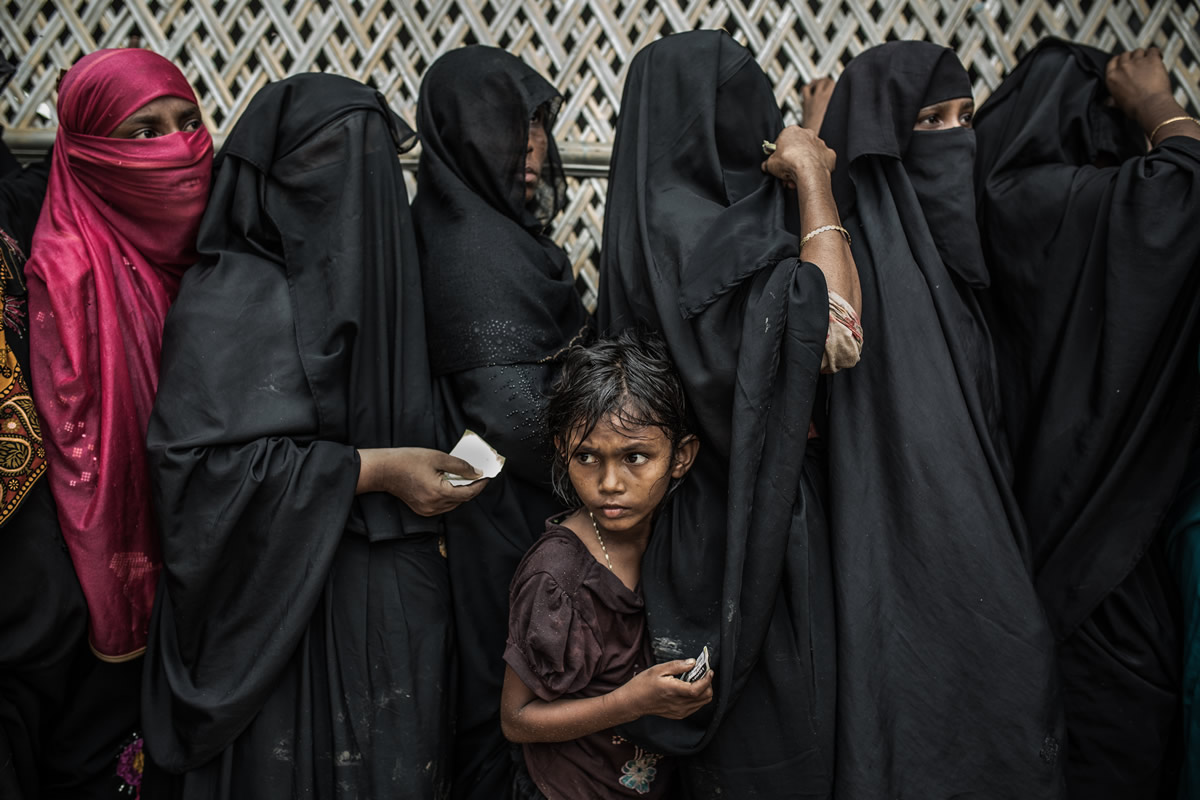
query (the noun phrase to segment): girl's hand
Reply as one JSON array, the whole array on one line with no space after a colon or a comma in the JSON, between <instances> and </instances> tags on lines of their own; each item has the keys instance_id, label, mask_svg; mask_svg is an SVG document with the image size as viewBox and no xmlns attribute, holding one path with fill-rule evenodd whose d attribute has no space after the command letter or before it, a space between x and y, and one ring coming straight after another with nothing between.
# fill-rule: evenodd
<instances>
[{"instance_id":1,"label":"girl's hand","mask_svg":"<svg viewBox=\"0 0 1200 800\"><path fill-rule=\"evenodd\" d=\"M781 180L791 188L816 185L828 187L831 175L836 165L836 154L824 144L815 131L797 126L788 126L778 136L775 142L777 148L762 165L762 170Z\"/></svg>"},{"instance_id":2,"label":"girl's hand","mask_svg":"<svg viewBox=\"0 0 1200 800\"><path fill-rule=\"evenodd\" d=\"M360 450L360 471L357 493L384 491L402 500L415 512L423 516L431 516L447 512L478 495L489 481L483 480L461 487L451 485L445 478L445 472L469 478L478 477L479 473L467 462L437 450L422 448L381 448Z\"/></svg>"},{"instance_id":3,"label":"girl's hand","mask_svg":"<svg viewBox=\"0 0 1200 800\"><path fill-rule=\"evenodd\" d=\"M691 715L711 701L713 697L712 681L715 673L711 670L694 683L688 683L678 678L694 665L694 659L667 662L653 666L639 673L615 692L625 696L621 699L637 712L637 716L654 715L672 719L681 719Z\"/></svg>"}]
</instances>

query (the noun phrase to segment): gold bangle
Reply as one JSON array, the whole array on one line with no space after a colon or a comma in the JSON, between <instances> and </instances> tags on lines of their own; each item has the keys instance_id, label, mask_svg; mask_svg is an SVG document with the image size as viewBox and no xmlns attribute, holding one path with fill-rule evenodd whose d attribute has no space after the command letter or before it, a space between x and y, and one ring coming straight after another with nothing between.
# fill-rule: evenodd
<instances>
[{"instance_id":1,"label":"gold bangle","mask_svg":"<svg viewBox=\"0 0 1200 800\"><path fill-rule=\"evenodd\" d=\"M1184 115L1170 118L1159 123L1150 133L1148 140L1153 144L1155 136L1164 126L1181 121L1190 121L1200 126L1200 119Z\"/></svg>"},{"instance_id":2,"label":"gold bangle","mask_svg":"<svg viewBox=\"0 0 1200 800\"><path fill-rule=\"evenodd\" d=\"M808 242L821 233L832 231L838 231L845 239L847 245L851 245L851 238L847 230L842 226L830 224L819 227L811 231L800 240L799 247L801 250Z\"/></svg>"}]
</instances>

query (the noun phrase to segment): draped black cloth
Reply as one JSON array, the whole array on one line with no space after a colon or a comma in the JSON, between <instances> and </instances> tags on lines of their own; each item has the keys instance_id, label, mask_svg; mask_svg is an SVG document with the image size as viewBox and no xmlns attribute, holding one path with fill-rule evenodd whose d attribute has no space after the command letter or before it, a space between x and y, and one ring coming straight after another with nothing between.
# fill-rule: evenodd
<instances>
[{"instance_id":1,"label":"draped black cloth","mask_svg":"<svg viewBox=\"0 0 1200 800\"><path fill-rule=\"evenodd\" d=\"M433 368L439 446L449 450L467 428L478 433L507 458L504 472L476 498L445 516L458 652L454 777L454 797L492 800L508 796L514 762L498 723L510 580L523 555L541 533L545 519L560 508L549 486L549 455L541 432L544 395L559 369L553 356L579 336L588 323L566 255L542 230L566 201L561 162L550 134L561 97L549 83L517 58L496 48L472 46L447 53L432 64L422 80L417 122L422 140L417 197L413 203L427 312L427 332ZM531 116L542 108L549 146L537 195L526 205L524 171Z\"/></svg>"},{"instance_id":2,"label":"draped black cloth","mask_svg":"<svg viewBox=\"0 0 1200 800\"><path fill-rule=\"evenodd\" d=\"M748 51L722 31L675 34L645 47L630 64L615 140L606 207L598 315L601 329L611 333L635 324L661 330L683 381L701 445L696 464L659 516L643 562L642 582L653 648L659 660L696 655L708 644L716 673L716 697L709 707L681 722L648 716L628 727L629 733L658 751L693 755L681 767L688 797L828 797L832 791L834 660L832 590L824 526L821 461L807 440L828 324L828 294L821 270L799 260L796 203L780 182L760 172L762 139L774 139L784 125L769 82Z\"/></svg>"},{"instance_id":3,"label":"draped black cloth","mask_svg":"<svg viewBox=\"0 0 1200 800\"><path fill-rule=\"evenodd\" d=\"M49 765L54 762L72 765L80 760L65 742L54 740L58 723L78 687L72 680L80 663L92 657L86 644L86 605L59 527L55 505L46 481L38 479L0 526L0 583L4 588L4 601L0 605L0 796L17 800L47 796L52 785L68 779ZM29 330L25 312L24 266L47 186L48 161L21 169L17 167L0 179L0 285L3 289L4 347L11 349L26 378L29 373ZM5 449L5 470L12 468L13 449ZM16 164L6 145L0 142L0 155Z\"/></svg>"},{"instance_id":4,"label":"draped black cloth","mask_svg":"<svg viewBox=\"0 0 1200 800\"><path fill-rule=\"evenodd\" d=\"M557 91L539 74L512 55L493 47L471 46L447 53L431 65L422 80L418 111L422 150L413 214L419 232L429 328L438 334L430 338L430 356L435 376L498 363L535 362L557 352L583 328L587 317L574 287L573 274L565 253L544 234L545 225L566 205L566 187L558 151L549 133L562 100ZM532 204L525 204L524 170L530 119L537 108L544 108L548 150L538 195Z\"/></svg>"},{"instance_id":5,"label":"draped black cloth","mask_svg":"<svg viewBox=\"0 0 1200 800\"><path fill-rule=\"evenodd\" d=\"M899 42L875 47L854 58L838 81L820 135L839 156L834 186L861 280L866 337L861 363L832 377L829 405L830 519L837 605L838 711L836 788L840 797L1059 797L1062 792L1062 718L1056 683L1053 638L1039 605L1023 549L1023 527L1009 484L991 342L973 291L987 283L972 206L973 133L967 129L913 132L920 107L971 93L968 77L951 50L921 42Z\"/></svg>"},{"instance_id":6,"label":"draped black cloth","mask_svg":"<svg viewBox=\"0 0 1200 800\"><path fill-rule=\"evenodd\" d=\"M162 375L148 439L164 538L164 568L151 629L143 710L148 753L169 775L146 796L196 798L236 797L425 798L444 796L448 782L450 626L448 575L438 548L437 520L418 517L399 500L382 492L355 497L359 448L433 445L432 397L415 242L397 152L412 144L413 135L375 91L343 77L306 73L261 89L228 139L216 166L213 194L199 233L200 264L188 272L166 326Z\"/></svg>"},{"instance_id":7,"label":"draped black cloth","mask_svg":"<svg viewBox=\"0 0 1200 800\"><path fill-rule=\"evenodd\" d=\"M14 161L19 165L0 177L0 226L14 241L23 255L27 257L46 191L50 166L49 153L40 161L21 168L6 144L0 139L0 157Z\"/></svg>"},{"instance_id":8,"label":"draped black cloth","mask_svg":"<svg viewBox=\"0 0 1200 800\"><path fill-rule=\"evenodd\" d=\"M1178 608L1155 540L1182 477L1195 431L1198 376L1194 366L1200 310L1195 301L1200 282L1200 231L1194 210L1200 194L1200 141L1170 136L1147 154L1142 130L1106 102L1105 68L1110 55L1079 45L1048 39L1029 54L983 107L976 119L979 150L976 172L978 215L993 286L984 297L1001 372L1006 431L1016 463L1015 491L1030 530L1035 581L1060 645L1071 747L1068 779L1073 797L1150 797L1174 779L1169 761L1178 703Z\"/></svg>"}]
</instances>

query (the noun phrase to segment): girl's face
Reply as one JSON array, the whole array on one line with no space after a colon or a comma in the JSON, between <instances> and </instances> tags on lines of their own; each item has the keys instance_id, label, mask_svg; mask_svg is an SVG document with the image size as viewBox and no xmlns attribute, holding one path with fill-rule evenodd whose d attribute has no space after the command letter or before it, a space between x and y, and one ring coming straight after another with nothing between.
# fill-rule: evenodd
<instances>
[{"instance_id":1,"label":"girl's face","mask_svg":"<svg viewBox=\"0 0 1200 800\"><path fill-rule=\"evenodd\" d=\"M573 437L567 452L571 454L568 470L570 480L584 506L593 516L598 526L606 532L632 534L648 533L654 513L667 493L671 480L683 477L691 466L698 448L698 440L693 436L686 437L672 456L671 442L660 427L652 426L625 427L614 416L600 423L580 442L581 431Z\"/></svg>"}]
</instances>

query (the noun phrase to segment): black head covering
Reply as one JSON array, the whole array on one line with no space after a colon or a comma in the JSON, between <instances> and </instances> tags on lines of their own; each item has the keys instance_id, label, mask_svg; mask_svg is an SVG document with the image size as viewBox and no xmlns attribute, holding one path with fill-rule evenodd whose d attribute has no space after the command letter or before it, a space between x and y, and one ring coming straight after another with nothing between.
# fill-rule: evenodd
<instances>
[{"instance_id":1,"label":"black head covering","mask_svg":"<svg viewBox=\"0 0 1200 800\"><path fill-rule=\"evenodd\" d=\"M969 177L974 166L974 132L962 128L937 132L916 132L912 129L920 109L946 100L973 96L969 78L953 51L927 42L891 42L870 49L850 61L838 84L855 87L853 91L834 92L820 132L826 143L837 143L838 164L852 165L866 155L900 159L929 231L944 263L975 287L987 285L987 276L981 260ZM854 208L854 166L834 172L834 193L840 209L846 215Z\"/></svg>"},{"instance_id":2,"label":"black head covering","mask_svg":"<svg viewBox=\"0 0 1200 800\"><path fill-rule=\"evenodd\" d=\"M147 442L164 537L164 578L158 594L149 648L145 703L147 738L156 761L174 772L210 761L250 724L270 727L277 712L259 714L288 669L316 670L311 705L284 703L288 713L312 714L312 752L328 752L347 737L363 748L378 747L422 762L413 784L430 788L419 775L443 743L433 725L441 695L412 693L409 637L420 638L411 614L435 615L434 608L406 609L399 591L414 591L383 551L365 545L435 533L438 521L417 516L399 500L382 492L355 497L358 448L432 445L434 434L420 280L403 176L396 155L415 138L377 92L351 79L307 73L267 86L256 95L217 159L212 196L199 233L200 264L188 271L166 324L163 369ZM377 795L379 773L362 770L360 788ZM355 705L366 696L384 704L364 710ZM348 548L371 556L339 561ZM279 735L291 735L284 716Z\"/></svg>"},{"instance_id":3,"label":"black head covering","mask_svg":"<svg viewBox=\"0 0 1200 800\"><path fill-rule=\"evenodd\" d=\"M425 281L432 367L436 376L477 366L538 361L555 353L584 327L587 318L575 289L573 272L565 253L544 234L545 225L565 206L566 196L560 157L550 134L562 99L556 90L528 65L505 51L483 46L470 46L444 54L431 65L422 80L418 110L422 149L418 173L419 192L412 206ZM523 175L531 116L542 108L549 146L538 192L532 204L525 204Z\"/></svg>"},{"instance_id":4,"label":"black head covering","mask_svg":"<svg viewBox=\"0 0 1200 800\"><path fill-rule=\"evenodd\" d=\"M973 92L967 75L953 50L927 42L903 41L884 44L867 50L853 59L839 80L840 87L850 81L854 86L854 92L838 91L831 99L821 130L823 138L843 144L838 152L839 163L848 163L868 155L900 157L907 151L914 134L914 126L919 109L947 100L972 96ZM853 186L848 173L840 169L835 177L835 193L842 204L852 198Z\"/></svg>"},{"instance_id":5,"label":"black head covering","mask_svg":"<svg viewBox=\"0 0 1200 800\"><path fill-rule=\"evenodd\" d=\"M1200 270L1200 226L1196 225L1195 198L1200 196L1200 141L1170 136L1147 154L1141 130L1108 104L1104 70L1110 56L1096 49L1051 39L1034 48L989 100L977 118L980 151L977 170L979 216L989 267L997 279L985 299L1004 382L1005 421L1017 467L1015 490L1031 529L1036 582L1057 635L1065 639L1133 568L1157 531L1186 464L1186 442L1194 428L1197 379L1194 364Z\"/></svg>"},{"instance_id":6,"label":"black head covering","mask_svg":"<svg viewBox=\"0 0 1200 800\"><path fill-rule=\"evenodd\" d=\"M692 394L705 400L692 405L704 437L704 447L729 458L731 384L738 353L736 341L716 339L741 323L739 305L684 325L757 272L798 256L795 208L782 185L761 173L761 139L773 140L784 125L768 79L747 51L721 30L672 36L648 46L634 58L626 82L614 146L605 220L597 317L601 329L613 333L631 325L685 329L696 333L668 342ZM693 69L682 68L690 59Z\"/></svg>"},{"instance_id":7,"label":"black head covering","mask_svg":"<svg viewBox=\"0 0 1200 800\"><path fill-rule=\"evenodd\" d=\"M629 730L659 750L688 754L707 746L691 775L700 776L688 790L699 797L761 790L771 797L829 776L832 751L832 622L822 542L810 547L807 498L801 487L810 418L828 324L828 294L820 269L798 260L798 239L786 188L760 171L762 139L774 139L784 126L768 80L748 51L723 32L705 31L671 35L646 47L631 62L618 123L607 198L598 313L602 327L612 332L637 323L661 330L682 378L701 442L698 460L657 521L643 564L642 580L651 635L658 658L695 656L706 643L711 648L717 676L716 700L709 708L680 723L647 716ZM749 683L760 693L754 701L740 702ZM762 722L779 714L779 728Z\"/></svg>"},{"instance_id":8,"label":"black head covering","mask_svg":"<svg viewBox=\"0 0 1200 800\"><path fill-rule=\"evenodd\" d=\"M965 73L951 51L927 43L901 42L874 47L854 59L837 82L821 134L839 158L834 183L860 277L866 338L861 363L832 377L829 406L830 510L838 621L837 791L851 797L998 795L1058 798L1063 778L1056 756L1063 732L1056 692L1053 642L1031 583L1023 551L1021 518L1008 486L1008 463L1001 434L991 343L971 287L987 282L972 214L971 131L912 132L920 107L969 92ZM962 206L936 203L944 195Z\"/></svg>"},{"instance_id":9,"label":"black head covering","mask_svg":"<svg viewBox=\"0 0 1200 800\"><path fill-rule=\"evenodd\" d=\"M395 182L394 156L416 145L416 135L388 106L382 96L359 83L301 75L263 88L252 103L257 126L238 125L221 148L225 175L237 164L257 176L271 176L270 191L254 212L240 205L242 184L216 186L197 241L201 254L237 252L251 246L270 252L271 259L286 266L292 286L298 348L318 412L317 438L343 441L357 447L432 446L430 376L424 351L425 325L411 217L403 212L408 192ZM334 175L358 154L335 136L322 141L322 129L349 115L369 111L380 117L392 139L382 139L378 122L355 143L366 169L377 170L394 180L364 179L362 185L339 185ZM370 537L393 538L407 526L424 533L435 527L387 493L370 493L357 500ZM401 209L394 214L360 213L354 203L374 208ZM304 146L304 158L287 158Z\"/></svg>"}]
</instances>

